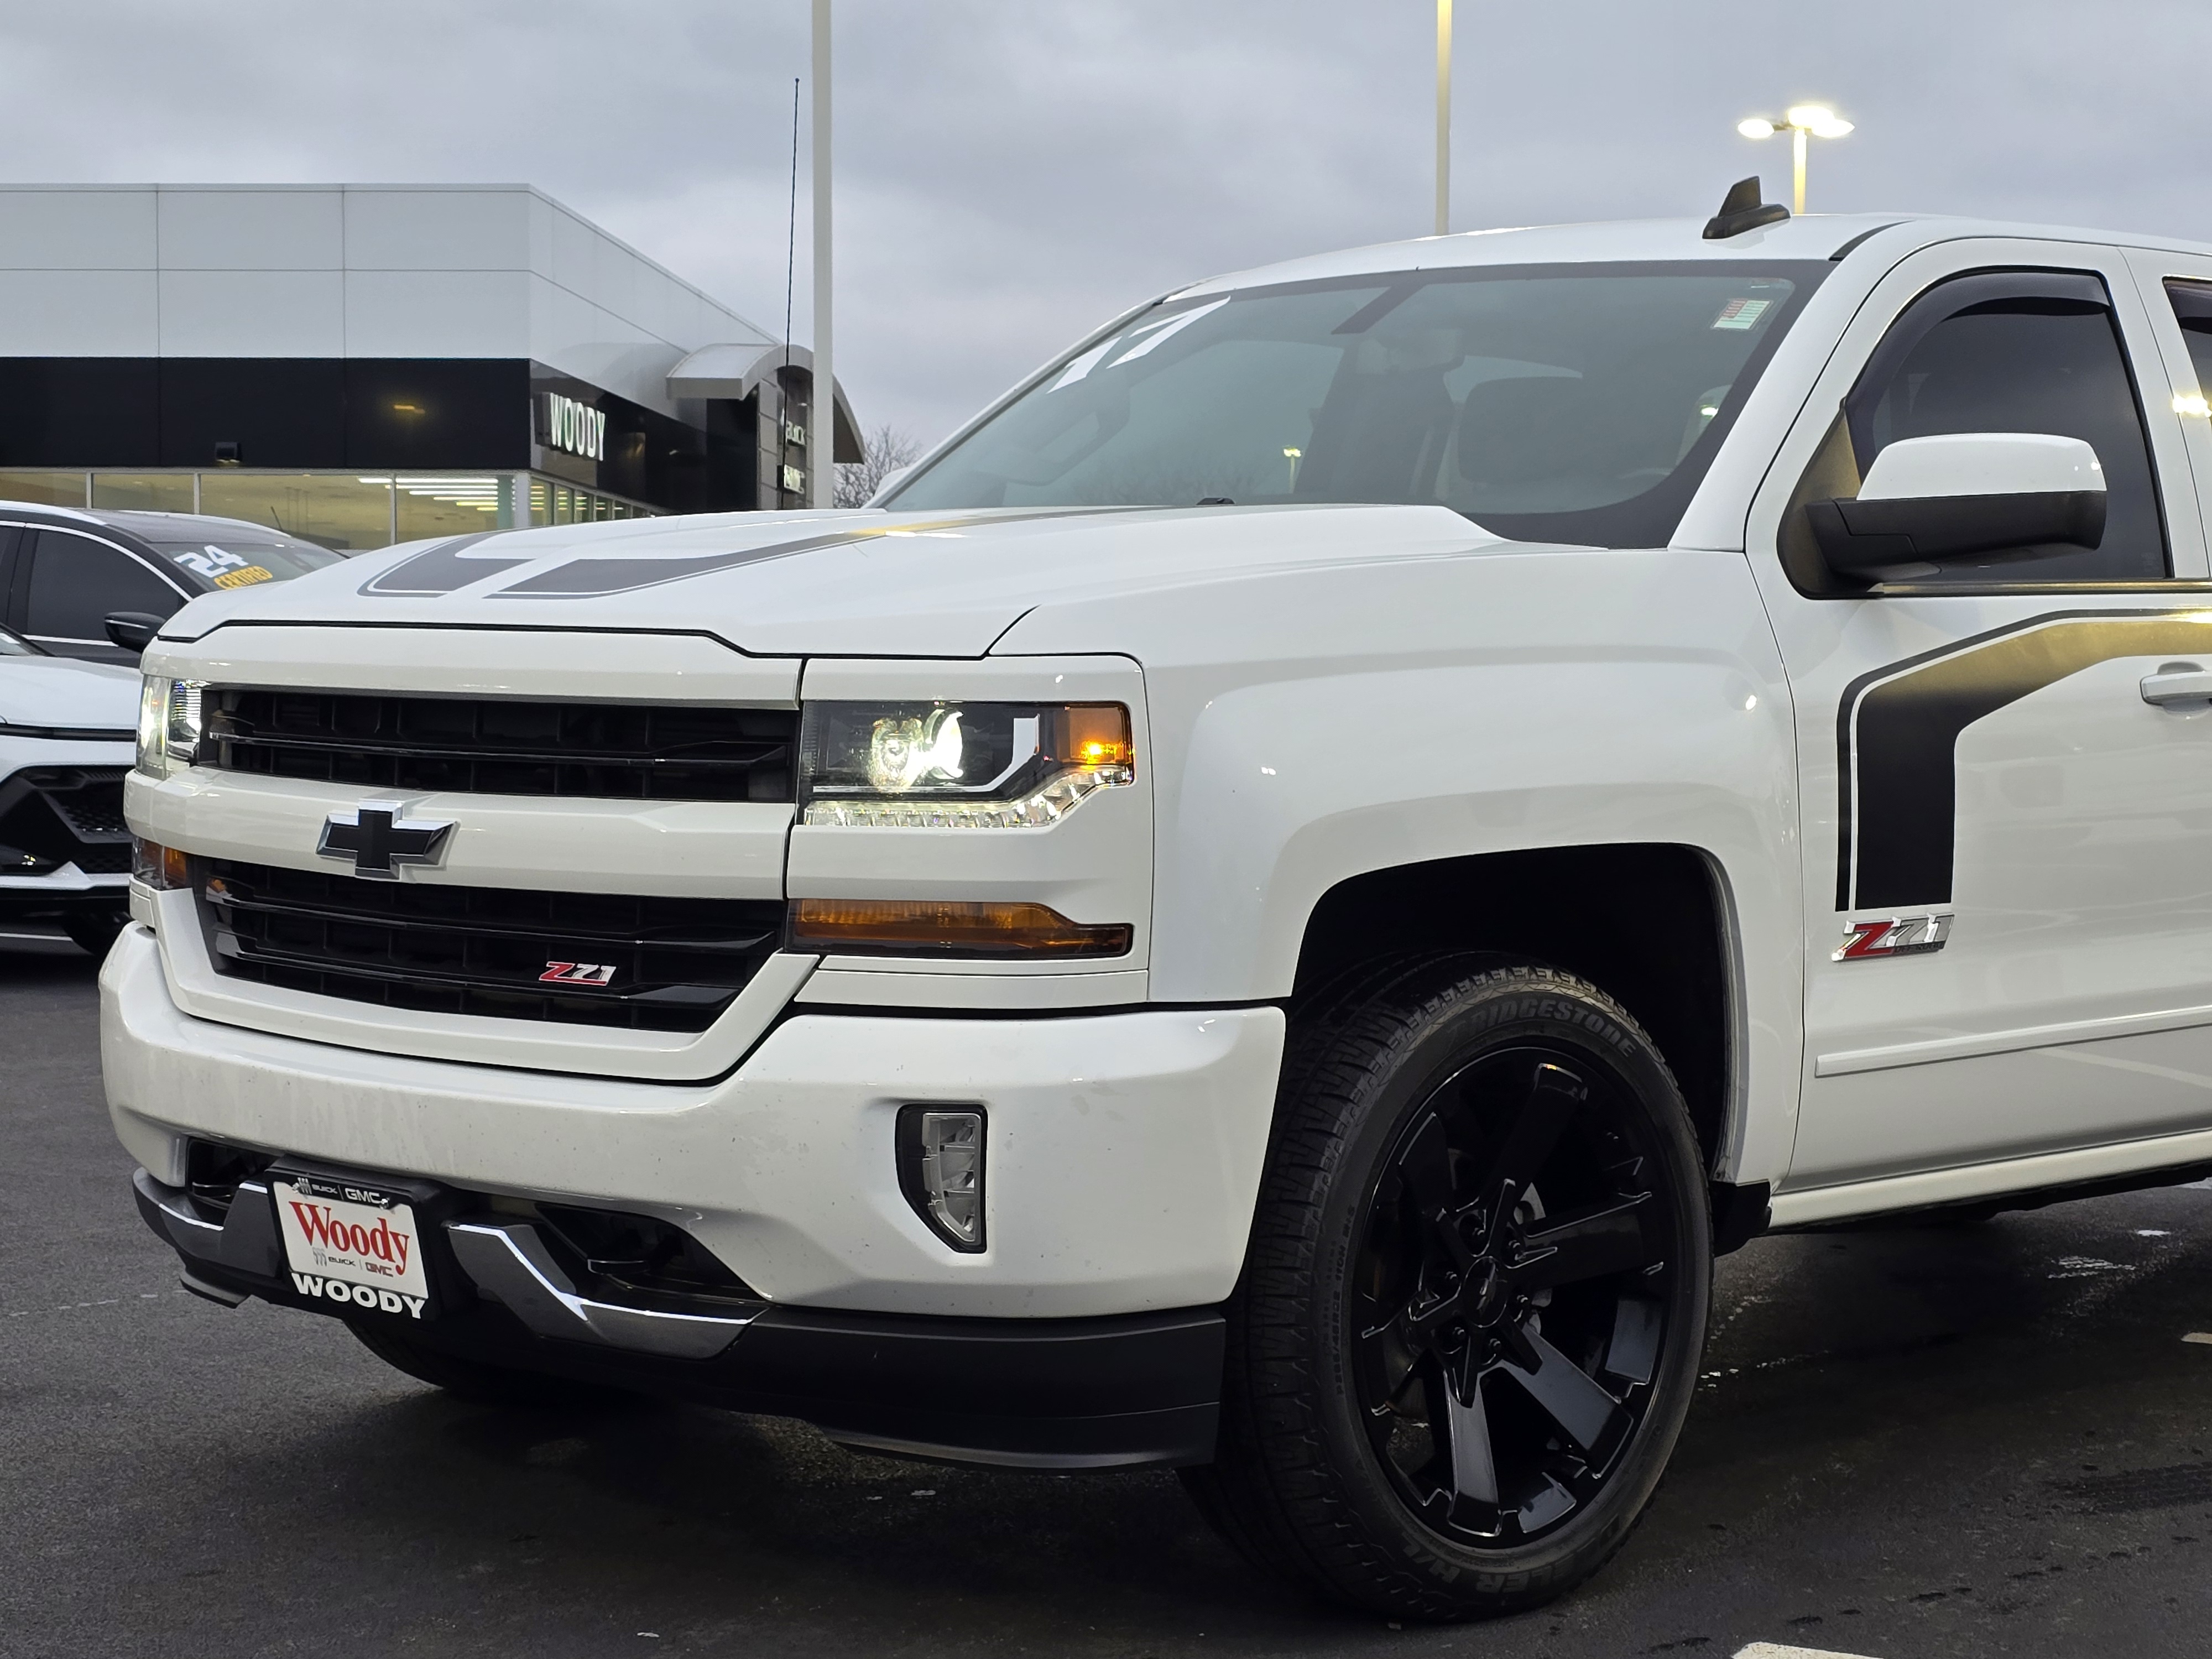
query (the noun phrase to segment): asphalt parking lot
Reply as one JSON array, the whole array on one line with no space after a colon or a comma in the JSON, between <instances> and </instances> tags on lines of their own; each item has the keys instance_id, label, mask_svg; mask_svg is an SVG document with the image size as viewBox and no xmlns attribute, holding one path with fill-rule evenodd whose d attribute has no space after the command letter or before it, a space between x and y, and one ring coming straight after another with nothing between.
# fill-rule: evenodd
<instances>
[{"instance_id":1,"label":"asphalt parking lot","mask_svg":"<svg viewBox=\"0 0 2212 1659\"><path fill-rule=\"evenodd\" d=\"M940 1468L848 1455L796 1425L649 1406L604 1415L506 1414L453 1402L380 1365L335 1322L254 1305L225 1312L177 1289L173 1259L139 1224L100 1100L94 964L63 947L0 955L0 1652L9 1656L872 1654L1729 1656L1755 1640L1893 1659L1948 1656L2204 1652L2212 1637L2212 1189L2163 1189L1961 1226L1763 1239L1722 1264L1709 1376L1666 1486L1625 1554L1592 1585L1541 1613L1484 1627L1406 1631L1317 1607L1254 1575L1205 1530L1170 1474L1048 1477Z\"/></svg>"}]
</instances>

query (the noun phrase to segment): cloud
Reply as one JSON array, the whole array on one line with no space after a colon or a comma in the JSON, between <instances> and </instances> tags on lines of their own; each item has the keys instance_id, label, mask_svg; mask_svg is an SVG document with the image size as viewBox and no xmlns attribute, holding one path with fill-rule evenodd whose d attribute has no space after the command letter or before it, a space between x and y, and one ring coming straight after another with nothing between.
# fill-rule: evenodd
<instances>
[{"instance_id":1,"label":"cloud","mask_svg":"<svg viewBox=\"0 0 2212 1659\"><path fill-rule=\"evenodd\" d=\"M1210 273L1428 229L1433 80L1431 0L837 0L837 256L840 369L862 416L933 438L1071 339L1139 300ZM68 6L11 8L0 29L0 128L15 178L46 181L528 180L777 332L783 326L793 79L808 69L805 0L475 0L464 7L419 0L75 0ZM1735 136L1740 116L1818 97L1860 124L1851 138L1815 148L1811 202L1816 210L1929 210L2212 235L2212 185L2194 161L2194 78L2154 67L2212 59L2212 12L2185 4L2123 0L2089 10L2053 0L1869 0L1844 9L1570 0L1535 8L1459 0L1455 210L1465 227L1710 212L1728 181L1753 169L1784 187L1787 150ZM808 336L806 185L802 176L796 318Z\"/></svg>"}]
</instances>

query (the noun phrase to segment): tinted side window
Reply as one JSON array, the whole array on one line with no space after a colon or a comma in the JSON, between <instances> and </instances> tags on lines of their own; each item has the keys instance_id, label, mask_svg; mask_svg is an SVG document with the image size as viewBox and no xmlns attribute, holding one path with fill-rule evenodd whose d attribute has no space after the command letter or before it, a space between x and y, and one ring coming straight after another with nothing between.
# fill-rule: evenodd
<instances>
[{"instance_id":1,"label":"tinted side window","mask_svg":"<svg viewBox=\"0 0 2212 1659\"><path fill-rule=\"evenodd\" d=\"M2200 395L2212 397L2212 283L2168 280L2165 285L2198 380Z\"/></svg>"},{"instance_id":2,"label":"tinted side window","mask_svg":"<svg viewBox=\"0 0 2212 1659\"><path fill-rule=\"evenodd\" d=\"M1972 432L2039 432L2080 438L2093 446L2102 465L2108 493L2106 531L2097 550L1950 565L1917 582L2141 580L2166 577L2169 564L2160 507L2139 404L2117 325L2099 279L2083 274L2016 272L1975 274L1943 283L1919 300L1893 326L1844 406L1854 457L1862 473L1887 444L1905 438Z\"/></svg>"},{"instance_id":3,"label":"tinted side window","mask_svg":"<svg viewBox=\"0 0 2212 1659\"><path fill-rule=\"evenodd\" d=\"M166 617L184 605L184 597L140 562L112 547L67 532L40 530L33 544L25 632L36 638L106 643L104 617L117 611L137 611Z\"/></svg>"}]
</instances>

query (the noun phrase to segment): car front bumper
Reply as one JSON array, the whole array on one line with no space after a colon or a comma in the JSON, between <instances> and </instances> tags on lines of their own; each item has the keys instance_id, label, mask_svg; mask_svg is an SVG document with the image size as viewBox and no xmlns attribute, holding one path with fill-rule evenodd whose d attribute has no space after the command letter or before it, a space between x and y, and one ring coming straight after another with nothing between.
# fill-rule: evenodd
<instances>
[{"instance_id":1,"label":"car front bumper","mask_svg":"<svg viewBox=\"0 0 2212 1659\"><path fill-rule=\"evenodd\" d=\"M546 1200L646 1213L684 1230L762 1297L762 1310L726 1351L703 1361L533 1328L492 1288L464 1316L437 1322L435 1340L496 1349L503 1363L602 1376L612 1366L639 1386L707 1393L763 1411L785 1410L870 1443L975 1446L976 1439L866 1423L836 1402L882 1362L898 1392L933 1374L958 1398L963 1378L1029 1400L1053 1421L1093 1418L1100 1398L1124 1399L1113 1416L1196 1408L1152 1388L1100 1393L1085 1378L1202 1375L1206 1412L1218 1382L1218 1315L1241 1269L1273 1109L1285 1022L1274 1006L1013 1018L793 1014L776 1025L734 1072L709 1084L666 1085L460 1065L313 1043L186 1016L170 998L153 935L130 927L103 969L103 1058L111 1110L119 1137L142 1164L141 1204L204 1284L295 1302L262 1259L228 1261L149 1197L181 1190L193 1138L374 1174L431 1181L483 1200ZM939 1241L899 1190L894 1130L902 1105L981 1105L987 1115L986 1249L962 1255ZM1128 1447L1091 1447L1078 1434L1053 1454L1130 1461ZM1182 1455L1153 1446L1138 1462Z\"/></svg>"},{"instance_id":2,"label":"car front bumper","mask_svg":"<svg viewBox=\"0 0 2212 1659\"><path fill-rule=\"evenodd\" d=\"M585 1301L544 1250L531 1249L530 1226L494 1214L465 1212L443 1224L433 1265L447 1304L441 1316L409 1327L415 1340L461 1358L742 1411L802 1419L855 1449L996 1466L1074 1470L1206 1462L1213 1454L1226 1324L1218 1309L1198 1308L1099 1319L977 1319L854 1313L763 1304L727 1304L693 1318ZM244 1182L222 1221L210 1220L186 1190L160 1183L142 1169L134 1175L135 1198L149 1227L179 1254L186 1285L206 1298L232 1304L248 1297L358 1319L391 1318L301 1292L285 1265L265 1182ZM488 1239L520 1240L514 1252L483 1248Z\"/></svg>"},{"instance_id":3,"label":"car front bumper","mask_svg":"<svg viewBox=\"0 0 2212 1659\"><path fill-rule=\"evenodd\" d=\"M128 909L130 881L128 874L87 874L71 864L43 875L0 877L0 925L36 921L65 922L80 916L123 917Z\"/></svg>"}]
</instances>

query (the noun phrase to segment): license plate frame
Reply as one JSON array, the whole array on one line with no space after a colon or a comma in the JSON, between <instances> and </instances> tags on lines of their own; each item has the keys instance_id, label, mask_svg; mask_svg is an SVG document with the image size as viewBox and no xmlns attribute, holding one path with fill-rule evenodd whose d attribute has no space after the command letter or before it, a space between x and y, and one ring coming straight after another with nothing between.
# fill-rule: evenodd
<instances>
[{"instance_id":1,"label":"license plate frame","mask_svg":"<svg viewBox=\"0 0 2212 1659\"><path fill-rule=\"evenodd\" d=\"M367 1313L412 1323L432 1318L438 1310L419 1198L406 1185L289 1169L272 1169L268 1175L288 1281L299 1297L347 1316Z\"/></svg>"}]
</instances>

